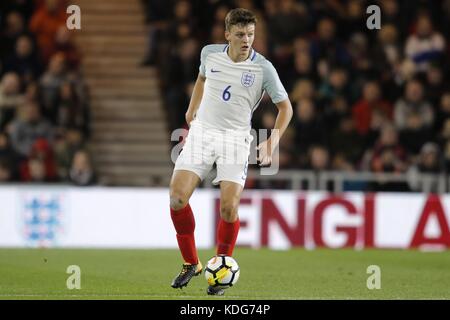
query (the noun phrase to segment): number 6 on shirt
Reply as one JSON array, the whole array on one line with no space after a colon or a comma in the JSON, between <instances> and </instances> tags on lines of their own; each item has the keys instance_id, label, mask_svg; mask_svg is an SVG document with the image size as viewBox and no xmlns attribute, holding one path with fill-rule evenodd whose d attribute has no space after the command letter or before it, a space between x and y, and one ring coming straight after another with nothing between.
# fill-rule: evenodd
<instances>
[{"instance_id":1,"label":"number 6 on shirt","mask_svg":"<svg viewBox=\"0 0 450 320\"><path fill-rule=\"evenodd\" d=\"M228 101L231 97L231 93L228 91L231 87L231 85L228 86L228 88L227 86L223 92L222 97L224 101Z\"/></svg>"}]
</instances>

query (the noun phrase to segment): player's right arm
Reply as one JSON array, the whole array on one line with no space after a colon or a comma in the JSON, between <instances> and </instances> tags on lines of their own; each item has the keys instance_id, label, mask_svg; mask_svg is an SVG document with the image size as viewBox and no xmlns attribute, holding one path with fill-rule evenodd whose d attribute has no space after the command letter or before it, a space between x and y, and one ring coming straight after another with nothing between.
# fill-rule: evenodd
<instances>
[{"instance_id":1,"label":"player's right arm","mask_svg":"<svg viewBox=\"0 0 450 320\"><path fill-rule=\"evenodd\" d=\"M201 100L203 95L205 80L207 79L199 73L193 89L193 91L187 112L186 112L185 116L187 124L190 126L191 121L195 118L196 113L200 105Z\"/></svg>"},{"instance_id":2,"label":"player's right arm","mask_svg":"<svg viewBox=\"0 0 450 320\"><path fill-rule=\"evenodd\" d=\"M207 45L201 49L200 60L199 72L193 91L189 105L188 110L185 115L186 120L189 126L191 122L195 117L201 101L203 95L205 82L206 78L206 62L208 55L215 52L219 52L223 51L226 45L220 45L215 44L211 45Z\"/></svg>"}]
</instances>

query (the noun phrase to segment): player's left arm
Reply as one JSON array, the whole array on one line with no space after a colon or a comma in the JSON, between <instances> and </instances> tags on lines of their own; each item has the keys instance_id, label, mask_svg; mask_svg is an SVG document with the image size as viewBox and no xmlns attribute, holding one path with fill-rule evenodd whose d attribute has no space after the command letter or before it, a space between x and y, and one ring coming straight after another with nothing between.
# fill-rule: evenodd
<instances>
[{"instance_id":1,"label":"player's left arm","mask_svg":"<svg viewBox=\"0 0 450 320\"><path fill-rule=\"evenodd\" d=\"M272 160L272 156L278 145L281 138L288 126L291 120L293 113L293 109L291 103L288 98L282 101L275 104L278 109L278 114L275 123L274 127L269 138L258 145L257 149L259 152L257 160L258 160L260 166L265 166L270 165Z\"/></svg>"}]
</instances>

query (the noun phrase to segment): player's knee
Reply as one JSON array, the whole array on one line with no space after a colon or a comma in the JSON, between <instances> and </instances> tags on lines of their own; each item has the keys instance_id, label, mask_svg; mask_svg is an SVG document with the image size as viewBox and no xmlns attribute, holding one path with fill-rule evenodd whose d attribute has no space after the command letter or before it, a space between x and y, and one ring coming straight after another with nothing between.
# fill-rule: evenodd
<instances>
[{"instance_id":1,"label":"player's knee","mask_svg":"<svg viewBox=\"0 0 450 320\"><path fill-rule=\"evenodd\" d=\"M222 203L220 210L221 218L225 221L230 223L236 221L237 217L238 207L238 205L233 203L224 203L223 205Z\"/></svg>"},{"instance_id":2,"label":"player's knee","mask_svg":"<svg viewBox=\"0 0 450 320\"><path fill-rule=\"evenodd\" d=\"M171 209L175 210L179 210L184 208L187 205L188 201L187 197L185 196L180 192L178 192L174 191L170 193L170 205Z\"/></svg>"}]
</instances>

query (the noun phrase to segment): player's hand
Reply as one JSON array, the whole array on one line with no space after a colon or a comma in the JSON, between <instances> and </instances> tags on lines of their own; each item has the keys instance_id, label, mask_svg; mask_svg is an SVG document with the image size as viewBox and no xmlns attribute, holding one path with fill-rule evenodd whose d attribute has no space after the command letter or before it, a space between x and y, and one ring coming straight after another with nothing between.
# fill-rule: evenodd
<instances>
[{"instance_id":1,"label":"player's hand","mask_svg":"<svg viewBox=\"0 0 450 320\"><path fill-rule=\"evenodd\" d=\"M256 148L257 152L258 151L257 155L257 159L259 166L263 167L264 166L268 166L271 164L272 160L272 153L268 150L270 150L268 141L266 140L259 144Z\"/></svg>"}]
</instances>

